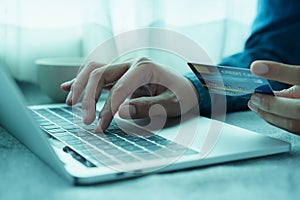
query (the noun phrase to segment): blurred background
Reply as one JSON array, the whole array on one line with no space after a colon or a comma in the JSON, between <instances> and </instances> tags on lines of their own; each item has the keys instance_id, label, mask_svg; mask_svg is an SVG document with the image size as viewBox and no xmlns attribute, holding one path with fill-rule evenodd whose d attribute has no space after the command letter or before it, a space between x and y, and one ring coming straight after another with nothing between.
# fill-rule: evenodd
<instances>
[{"instance_id":1,"label":"blurred background","mask_svg":"<svg viewBox=\"0 0 300 200\"><path fill-rule=\"evenodd\" d=\"M119 33L139 28L152 27L166 28L177 31L191 38L202 46L212 59L214 63L218 63L222 58L242 50L245 41L250 32L252 22L256 13L257 0L175 0L50 0L0 0L0 62L9 69L13 76L19 80L36 83L37 79L35 60L44 57L82 57L87 56L89 52L102 42Z\"/></svg>"}]
</instances>

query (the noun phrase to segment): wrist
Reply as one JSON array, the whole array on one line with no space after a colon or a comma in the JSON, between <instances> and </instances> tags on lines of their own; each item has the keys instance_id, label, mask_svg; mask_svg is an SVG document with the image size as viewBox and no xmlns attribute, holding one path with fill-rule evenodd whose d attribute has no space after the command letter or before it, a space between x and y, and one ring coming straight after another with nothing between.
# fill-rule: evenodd
<instances>
[{"instance_id":1,"label":"wrist","mask_svg":"<svg viewBox=\"0 0 300 200\"><path fill-rule=\"evenodd\" d=\"M192 73L185 74L185 78L187 78L193 87L194 91L198 98L198 103L200 111L200 114L204 116L208 116L208 118L211 114L211 102L210 95L209 91L205 88L204 88L202 84L194 73L190 72Z\"/></svg>"}]
</instances>

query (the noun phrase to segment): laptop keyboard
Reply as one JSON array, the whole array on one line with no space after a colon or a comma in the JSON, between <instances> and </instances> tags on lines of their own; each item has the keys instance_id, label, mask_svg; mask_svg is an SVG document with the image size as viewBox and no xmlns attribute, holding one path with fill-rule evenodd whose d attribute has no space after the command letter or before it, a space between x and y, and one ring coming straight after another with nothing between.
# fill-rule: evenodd
<instances>
[{"instance_id":1,"label":"laptop keyboard","mask_svg":"<svg viewBox=\"0 0 300 200\"><path fill-rule=\"evenodd\" d=\"M52 137L64 143L65 144L64 151L69 153L76 159L88 167L93 167L103 165L103 164L111 166L145 161L168 158L177 157L183 154L198 154L198 152L188 148L155 134L144 136L131 133L129 134L125 132L117 126L115 122L113 121L108 129L103 133L94 134L94 129L96 121L92 124L88 126L82 123L81 110L79 107L67 107L44 108L40 109L32 109L34 119L38 122L39 126Z\"/></svg>"}]
</instances>

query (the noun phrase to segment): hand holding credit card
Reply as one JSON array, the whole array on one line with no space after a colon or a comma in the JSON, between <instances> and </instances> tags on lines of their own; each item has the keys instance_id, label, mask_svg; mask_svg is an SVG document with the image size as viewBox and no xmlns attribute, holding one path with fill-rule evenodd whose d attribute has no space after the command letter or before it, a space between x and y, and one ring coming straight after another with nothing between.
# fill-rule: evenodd
<instances>
[{"instance_id":1,"label":"hand holding credit card","mask_svg":"<svg viewBox=\"0 0 300 200\"><path fill-rule=\"evenodd\" d=\"M203 85L204 87L208 88L211 93L232 96L240 97L250 99L253 93L260 93L265 94L274 95L273 91L267 80L263 78L257 76L251 73L250 69L239 68L235 67L215 66L201 64L187 63Z\"/></svg>"}]
</instances>

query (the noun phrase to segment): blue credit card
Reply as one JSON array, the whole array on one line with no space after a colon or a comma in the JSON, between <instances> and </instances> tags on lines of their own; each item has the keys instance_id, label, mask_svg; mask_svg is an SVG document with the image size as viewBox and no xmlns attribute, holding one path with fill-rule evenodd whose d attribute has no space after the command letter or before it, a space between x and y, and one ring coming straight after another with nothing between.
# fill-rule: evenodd
<instances>
[{"instance_id":1,"label":"blue credit card","mask_svg":"<svg viewBox=\"0 0 300 200\"><path fill-rule=\"evenodd\" d=\"M187 63L203 85L205 87L212 93L217 94L240 97L250 99L253 93L260 93L265 94L274 95L273 91L269 83L266 79L256 76L251 73L250 69L239 68L235 67L220 66L204 65L205 64Z\"/></svg>"}]
</instances>

